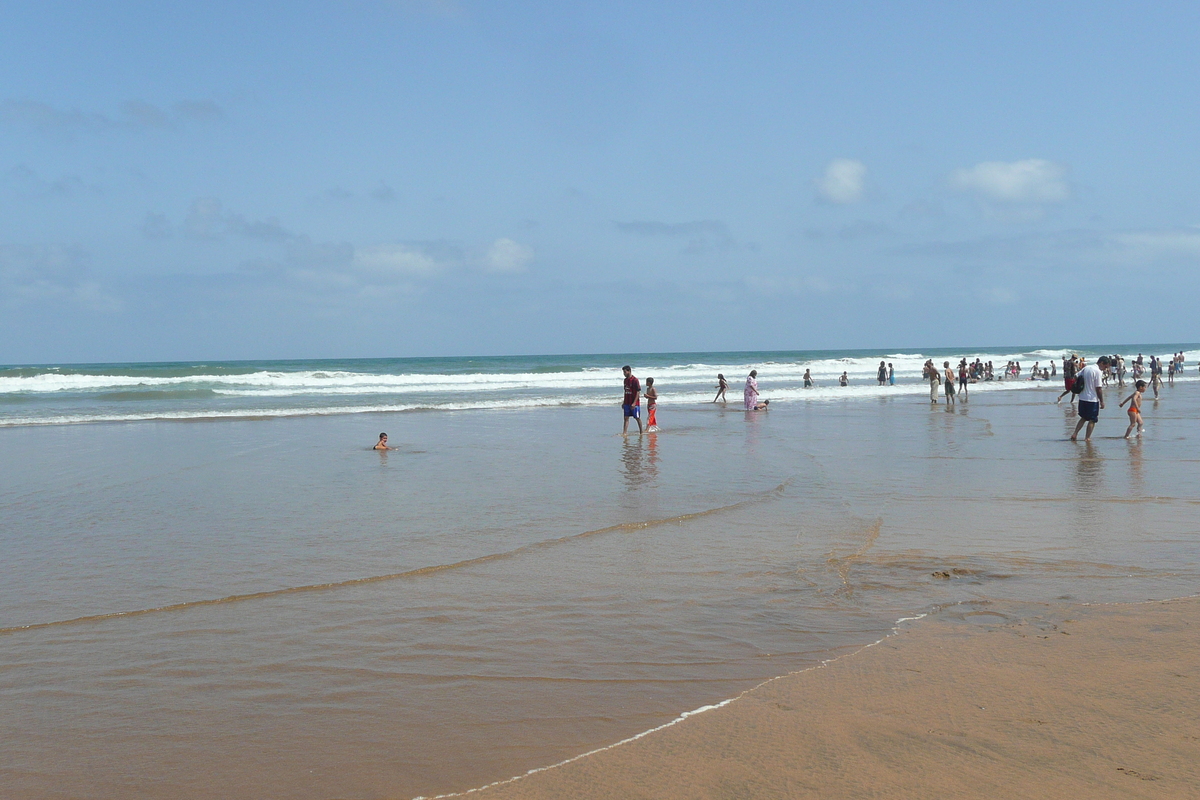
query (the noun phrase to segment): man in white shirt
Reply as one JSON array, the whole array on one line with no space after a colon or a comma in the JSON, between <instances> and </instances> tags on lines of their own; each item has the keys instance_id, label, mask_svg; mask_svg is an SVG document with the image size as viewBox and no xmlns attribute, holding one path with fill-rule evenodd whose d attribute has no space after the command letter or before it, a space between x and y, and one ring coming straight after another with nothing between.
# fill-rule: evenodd
<instances>
[{"instance_id":1,"label":"man in white shirt","mask_svg":"<svg viewBox=\"0 0 1200 800\"><path fill-rule=\"evenodd\" d=\"M1079 420L1070 439L1076 442L1079 431L1087 422L1085 441L1089 440L1098 418L1099 410L1104 407L1104 402L1102 386L1103 374L1109 367L1111 360L1108 356L1101 356L1096 364L1086 366L1079 372L1077 377L1083 381L1083 388L1079 395L1078 410Z\"/></svg>"}]
</instances>

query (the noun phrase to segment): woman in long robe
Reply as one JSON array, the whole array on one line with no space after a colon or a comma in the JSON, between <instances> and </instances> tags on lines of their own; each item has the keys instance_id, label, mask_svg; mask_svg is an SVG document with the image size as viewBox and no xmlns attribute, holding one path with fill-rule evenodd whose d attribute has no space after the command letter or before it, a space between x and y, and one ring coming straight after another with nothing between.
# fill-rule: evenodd
<instances>
[{"instance_id":1,"label":"woman in long robe","mask_svg":"<svg viewBox=\"0 0 1200 800\"><path fill-rule=\"evenodd\" d=\"M757 409L758 401L757 371L752 369L747 378L744 393L744 402L745 410L752 411Z\"/></svg>"}]
</instances>

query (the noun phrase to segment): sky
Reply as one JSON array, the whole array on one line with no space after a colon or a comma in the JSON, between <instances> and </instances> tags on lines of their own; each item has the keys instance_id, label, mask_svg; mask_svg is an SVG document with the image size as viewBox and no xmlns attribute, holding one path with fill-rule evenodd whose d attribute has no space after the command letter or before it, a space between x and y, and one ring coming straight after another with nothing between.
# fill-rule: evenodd
<instances>
[{"instance_id":1,"label":"sky","mask_svg":"<svg viewBox=\"0 0 1200 800\"><path fill-rule=\"evenodd\" d=\"M1196 342L1200 269L1200 3L879 2L605 3L439 2L0 2L0 364L37 363L865 348L1160 342Z\"/></svg>"}]
</instances>

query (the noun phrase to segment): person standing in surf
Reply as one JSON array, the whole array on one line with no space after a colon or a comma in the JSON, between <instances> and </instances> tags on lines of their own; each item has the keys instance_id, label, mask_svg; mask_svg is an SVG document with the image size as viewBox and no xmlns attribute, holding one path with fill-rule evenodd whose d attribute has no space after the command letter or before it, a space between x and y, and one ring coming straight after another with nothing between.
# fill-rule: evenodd
<instances>
[{"instance_id":1,"label":"person standing in surf","mask_svg":"<svg viewBox=\"0 0 1200 800\"><path fill-rule=\"evenodd\" d=\"M718 373L718 378L717 393L712 403L722 402L726 402L726 392L728 384L723 374Z\"/></svg>"},{"instance_id":2,"label":"person standing in surf","mask_svg":"<svg viewBox=\"0 0 1200 800\"><path fill-rule=\"evenodd\" d=\"M746 380L744 392L744 410L751 411L757 410L759 395L757 381L757 370L751 370Z\"/></svg>"},{"instance_id":3,"label":"person standing in surf","mask_svg":"<svg viewBox=\"0 0 1200 800\"><path fill-rule=\"evenodd\" d=\"M886 384L888 379L888 374L886 362L881 360L877 372L877 381L879 386L882 386Z\"/></svg>"},{"instance_id":4,"label":"person standing in surf","mask_svg":"<svg viewBox=\"0 0 1200 800\"><path fill-rule=\"evenodd\" d=\"M952 405L955 401L955 376L953 371L950 366L949 361L944 361L943 367L944 369L944 384L945 400L947 405Z\"/></svg>"},{"instance_id":5,"label":"person standing in surf","mask_svg":"<svg viewBox=\"0 0 1200 800\"><path fill-rule=\"evenodd\" d=\"M1110 360L1108 356L1101 356L1097 363L1085 366L1077 375L1083 382L1082 390L1079 394L1078 405L1079 420L1070 438L1071 441L1077 441L1077 435L1086 422L1087 428L1084 441L1088 441L1098 420L1098 413L1104 406L1102 383L1102 371L1108 367Z\"/></svg>"},{"instance_id":6,"label":"person standing in surf","mask_svg":"<svg viewBox=\"0 0 1200 800\"><path fill-rule=\"evenodd\" d=\"M631 366L627 365L622 368L624 376L624 395L622 405L624 417L622 433L624 437L628 432L628 422L631 417L636 421L639 434L643 433L642 424L640 417L640 397L641 387L637 378L633 375Z\"/></svg>"},{"instance_id":7,"label":"person standing in surf","mask_svg":"<svg viewBox=\"0 0 1200 800\"><path fill-rule=\"evenodd\" d=\"M658 395L654 385L654 377L648 377L646 381L646 388L644 394L647 401L647 432L656 432L658 429L656 417L656 404Z\"/></svg>"},{"instance_id":8,"label":"person standing in surf","mask_svg":"<svg viewBox=\"0 0 1200 800\"><path fill-rule=\"evenodd\" d=\"M1064 357L1062 361L1063 367L1062 375L1063 375L1065 387L1063 391L1056 400L1056 404L1060 403L1062 398L1070 393L1071 397L1071 403L1074 404L1075 400L1075 396L1072 390L1077 370L1077 363L1073 354L1070 358Z\"/></svg>"},{"instance_id":9,"label":"person standing in surf","mask_svg":"<svg viewBox=\"0 0 1200 800\"><path fill-rule=\"evenodd\" d=\"M887 366L888 384L894 386L895 382L894 368L893 363L889 362Z\"/></svg>"}]
</instances>

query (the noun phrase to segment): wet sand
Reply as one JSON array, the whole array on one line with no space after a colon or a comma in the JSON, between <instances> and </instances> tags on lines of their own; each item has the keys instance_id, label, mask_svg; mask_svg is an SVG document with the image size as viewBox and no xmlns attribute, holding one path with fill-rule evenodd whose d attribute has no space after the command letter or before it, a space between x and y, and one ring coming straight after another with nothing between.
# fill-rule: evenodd
<instances>
[{"instance_id":1,"label":"wet sand","mask_svg":"<svg viewBox=\"0 0 1200 800\"><path fill-rule=\"evenodd\" d=\"M868 798L992 797L1196 798L1200 790L1200 597L1162 602L1096 606L993 602L951 607L905 626L899 634L821 667L769 681L723 707L693 716L643 737L477 793L479 798Z\"/></svg>"},{"instance_id":2,"label":"wet sand","mask_svg":"<svg viewBox=\"0 0 1200 800\"><path fill-rule=\"evenodd\" d=\"M940 608L959 615L981 603L1132 603L1193 595L1200 585L1197 525L1199 382L1168 389L1141 440L1121 441L1124 422L1107 415L1092 445L1066 442L1076 413L1040 390L983 393L952 408L902 396L874 401L781 403L767 415L709 406L664 408L661 434L621 438L615 407L331 416L189 425L161 422L0 429L0 791L5 799L381 800L462 792L586 753L878 640L901 618ZM821 737L816 750L768 725L761 764L737 756L762 777L782 763L775 741L799 755L834 746L822 724L834 714L816 710L796 717ZM881 775L856 764L848 769L873 788ZM401 451L370 451L382 429Z\"/></svg>"}]
</instances>

